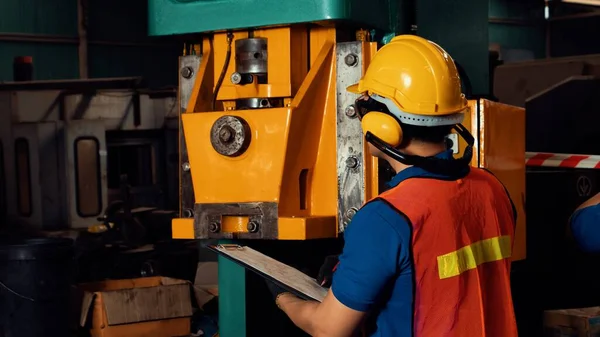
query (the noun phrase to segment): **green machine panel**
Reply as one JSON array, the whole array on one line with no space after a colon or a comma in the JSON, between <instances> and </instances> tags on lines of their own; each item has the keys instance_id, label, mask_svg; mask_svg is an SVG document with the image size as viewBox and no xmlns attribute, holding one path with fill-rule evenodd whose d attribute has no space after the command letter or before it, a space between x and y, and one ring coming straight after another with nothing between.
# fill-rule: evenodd
<instances>
[{"instance_id":1,"label":"green machine panel","mask_svg":"<svg viewBox=\"0 0 600 337\"><path fill-rule=\"evenodd\" d=\"M388 32L395 32L398 22L398 14L401 1L397 0L148 0L149 10L149 34L154 36L163 35L174 35L267 26L296 23L331 21L346 21L355 23L363 28L376 29Z\"/></svg>"}]
</instances>

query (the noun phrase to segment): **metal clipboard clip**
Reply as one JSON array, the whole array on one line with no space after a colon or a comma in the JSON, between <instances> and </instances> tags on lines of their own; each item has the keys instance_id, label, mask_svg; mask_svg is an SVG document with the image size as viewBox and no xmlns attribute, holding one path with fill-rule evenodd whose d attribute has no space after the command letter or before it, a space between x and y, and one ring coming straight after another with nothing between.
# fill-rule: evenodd
<instances>
[{"instance_id":1,"label":"metal clipboard clip","mask_svg":"<svg viewBox=\"0 0 600 337\"><path fill-rule=\"evenodd\" d=\"M224 250L236 250L241 251L245 249L241 246L237 244L218 244L217 247L217 249Z\"/></svg>"}]
</instances>

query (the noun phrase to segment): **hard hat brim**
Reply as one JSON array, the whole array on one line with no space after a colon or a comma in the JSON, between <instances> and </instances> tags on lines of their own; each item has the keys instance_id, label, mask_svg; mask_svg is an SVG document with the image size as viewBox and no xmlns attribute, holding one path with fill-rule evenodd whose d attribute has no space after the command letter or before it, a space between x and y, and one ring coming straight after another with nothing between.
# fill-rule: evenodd
<instances>
[{"instance_id":1,"label":"hard hat brim","mask_svg":"<svg viewBox=\"0 0 600 337\"><path fill-rule=\"evenodd\" d=\"M359 88L359 84L357 83L346 88L347 91L356 94L361 94L364 92L359 91L358 86Z\"/></svg>"}]
</instances>

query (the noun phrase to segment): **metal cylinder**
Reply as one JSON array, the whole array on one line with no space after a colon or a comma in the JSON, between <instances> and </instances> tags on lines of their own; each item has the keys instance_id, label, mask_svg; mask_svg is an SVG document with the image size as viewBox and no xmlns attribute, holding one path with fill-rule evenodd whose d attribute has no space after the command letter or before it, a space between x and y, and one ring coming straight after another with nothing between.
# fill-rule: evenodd
<instances>
[{"instance_id":1,"label":"metal cylinder","mask_svg":"<svg viewBox=\"0 0 600 337\"><path fill-rule=\"evenodd\" d=\"M235 41L235 50L236 72L240 74L267 74L267 38L248 38L246 39L240 39Z\"/></svg>"},{"instance_id":2,"label":"metal cylinder","mask_svg":"<svg viewBox=\"0 0 600 337\"><path fill-rule=\"evenodd\" d=\"M237 100L236 103L236 109L240 110L249 109L253 109L270 108L273 106L268 98L248 98L250 99L245 99Z\"/></svg>"}]
</instances>

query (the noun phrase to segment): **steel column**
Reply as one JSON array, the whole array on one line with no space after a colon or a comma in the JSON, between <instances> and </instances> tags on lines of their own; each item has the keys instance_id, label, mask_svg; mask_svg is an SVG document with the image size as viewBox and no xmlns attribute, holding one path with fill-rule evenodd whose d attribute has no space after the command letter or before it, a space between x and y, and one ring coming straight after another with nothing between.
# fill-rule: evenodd
<instances>
[{"instance_id":1,"label":"steel column","mask_svg":"<svg viewBox=\"0 0 600 337\"><path fill-rule=\"evenodd\" d=\"M246 270L241 266L222 256L218 256L218 283L219 295L218 299L219 311L219 337L246 337ZM222 240L218 243L233 243L228 240Z\"/></svg>"}]
</instances>

